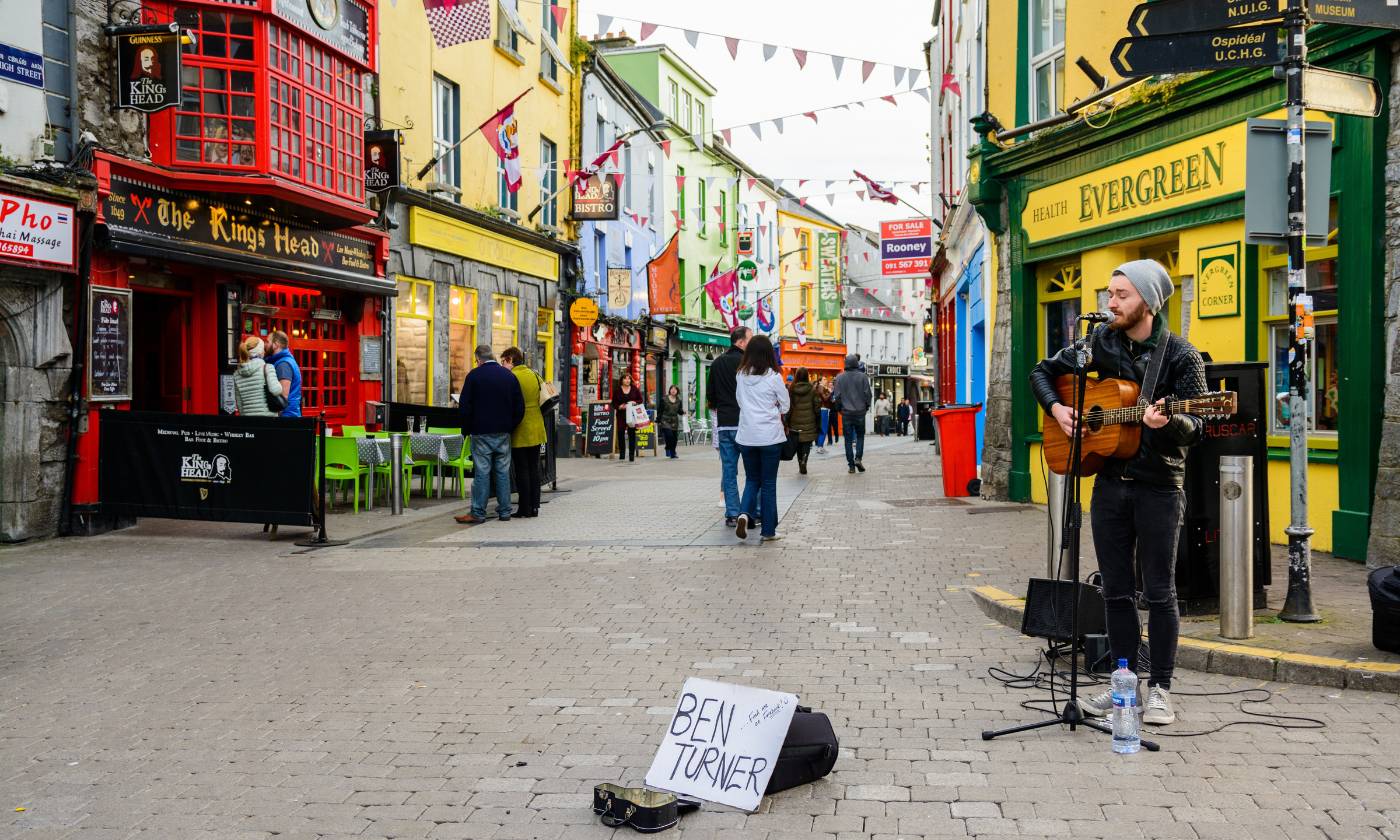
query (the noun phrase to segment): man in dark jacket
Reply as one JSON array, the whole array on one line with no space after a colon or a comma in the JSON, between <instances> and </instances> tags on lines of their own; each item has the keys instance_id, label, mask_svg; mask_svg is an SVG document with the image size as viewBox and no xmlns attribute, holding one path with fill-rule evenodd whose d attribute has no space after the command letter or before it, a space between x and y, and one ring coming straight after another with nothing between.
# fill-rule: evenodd
<instances>
[{"instance_id":1,"label":"man in dark jacket","mask_svg":"<svg viewBox=\"0 0 1400 840\"><path fill-rule=\"evenodd\" d=\"M511 371L498 363L489 344L475 347L476 367L466 376L458 402L462 420L462 432L471 440L471 456L474 466L471 514L454 517L458 523L475 525L486 521L486 506L493 482L498 505L497 514L500 521L510 521L512 511L510 501L511 433L524 417L525 406L518 379Z\"/></svg>"},{"instance_id":2,"label":"man in dark jacket","mask_svg":"<svg viewBox=\"0 0 1400 840\"><path fill-rule=\"evenodd\" d=\"M863 455L866 419L873 397L871 382L864 370L858 355L852 353L845 358L844 371L835 378L832 399L840 413L845 436L845 451L848 463L848 473L864 472Z\"/></svg>"},{"instance_id":3,"label":"man in dark jacket","mask_svg":"<svg viewBox=\"0 0 1400 840\"><path fill-rule=\"evenodd\" d=\"M737 480L737 467L740 455L735 439L740 413L736 392L738 368L752 331L748 327L738 326L730 333L731 345L728 351L711 363L708 372L706 392L708 408L716 413L715 439L722 466L721 487L724 498L726 525L733 528L740 510L740 498Z\"/></svg>"},{"instance_id":4,"label":"man in dark jacket","mask_svg":"<svg viewBox=\"0 0 1400 840\"><path fill-rule=\"evenodd\" d=\"M1184 512L1183 478L1186 449L1201 438L1202 419L1188 414L1167 415L1155 407L1164 397L1189 398L1206 392L1203 362L1199 352L1184 339L1171 334L1158 314L1174 287L1167 270L1153 260L1137 260L1121 265L1112 276L1108 287L1113 322L1095 332L1092 342L1090 372L1144 385L1155 352L1161 344L1163 358L1152 392L1140 398L1155 404L1144 413L1140 450L1128 459L1110 459L1096 478L1091 505L1094 544L1102 577L1109 639L1113 659L1123 658L1136 671L1141 632L1136 601L1134 557L1141 572L1149 614L1150 675L1143 723L1162 725L1175 721L1170 692L1179 628L1174 576L1178 537ZM1034 395L1048 414L1071 436L1074 432L1074 407L1063 404L1054 383L1057 377L1075 372L1076 349L1068 348L1036 365L1030 377ZM1112 710L1111 691L1078 700L1084 713L1104 717Z\"/></svg>"}]
</instances>

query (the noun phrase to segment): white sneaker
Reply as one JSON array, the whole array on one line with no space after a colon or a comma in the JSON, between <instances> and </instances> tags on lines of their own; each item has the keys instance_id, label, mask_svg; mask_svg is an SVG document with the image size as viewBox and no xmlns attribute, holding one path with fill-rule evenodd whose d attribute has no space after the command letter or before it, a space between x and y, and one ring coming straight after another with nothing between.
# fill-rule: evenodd
<instances>
[{"instance_id":1,"label":"white sneaker","mask_svg":"<svg viewBox=\"0 0 1400 840\"><path fill-rule=\"evenodd\" d=\"M777 541L782 538L780 534L775 533L774 535L761 536L761 542L768 542Z\"/></svg>"},{"instance_id":2,"label":"white sneaker","mask_svg":"<svg viewBox=\"0 0 1400 840\"><path fill-rule=\"evenodd\" d=\"M747 533L749 525L749 519L746 513L740 513L736 519L735 531L737 538L742 540L747 538Z\"/></svg>"},{"instance_id":3,"label":"white sneaker","mask_svg":"<svg viewBox=\"0 0 1400 840\"><path fill-rule=\"evenodd\" d=\"M1142 721L1144 724L1155 725L1167 725L1175 722L1176 718L1172 705L1170 691L1158 686L1151 686L1149 692Z\"/></svg>"},{"instance_id":4,"label":"white sneaker","mask_svg":"<svg viewBox=\"0 0 1400 840\"><path fill-rule=\"evenodd\" d=\"M1090 697L1080 696L1077 700L1077 705L1085 715L1093 717L1107 717L1113 712L1112 689L1107 689Z\"/></svg>"}]
</instances>

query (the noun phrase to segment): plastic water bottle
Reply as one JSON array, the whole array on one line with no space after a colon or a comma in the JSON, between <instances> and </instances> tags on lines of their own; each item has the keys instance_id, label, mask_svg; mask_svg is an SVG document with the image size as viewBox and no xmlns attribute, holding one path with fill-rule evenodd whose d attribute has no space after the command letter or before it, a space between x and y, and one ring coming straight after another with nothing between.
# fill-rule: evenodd
<instances>
[{"instance_id":1,"label":"plastic water bottle","mask_svg":"<svg viewBox=\"0 0 1400 840\"><path fill-rule=\"evenodd\" d=\"M1137 753L1140 749L1140 720L1138 712L1138 679L1136 674L1127 668L1127 660L1121 657L1118 661L1118 667L1111 676L1113 711L1112 729L1113 739L1112 745L1115 753L1124 754Z\"/></svg>"}]
</instances>

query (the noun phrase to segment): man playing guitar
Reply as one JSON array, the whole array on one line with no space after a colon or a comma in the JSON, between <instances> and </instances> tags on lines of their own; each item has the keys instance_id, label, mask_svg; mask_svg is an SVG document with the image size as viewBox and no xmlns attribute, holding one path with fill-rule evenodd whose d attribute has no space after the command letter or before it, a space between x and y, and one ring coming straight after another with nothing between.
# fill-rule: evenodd
<instances>
[{"instance_id":1,"label":"man playing guitar","mask_svg":"<svg viewBox=\"0 0 1400 840\"><path fill-rule=\"evenodd\" d=\"M1089 371L1143 385L1156 366L1155 384L1140 399L1155 402L1144 414L1140 448L1131 458L1110 458L1097 477L1091 503L1091 518L1095 548L1102 577L1108 635L1113 658L1127 658L1129 668L1136 671L1141 634L1135 591L1134 557L1140 566L1149 615L1150 674L1143 723L1162 725L1175 721L1170 692L1179 631L1178 607L1174 579L1178 540L1185 508L1183 485L1186 449L1200 440L1204 421L1191 414L1166 415L1158 407L1166 396L1191 397L1206 393L1203 361L1198 351L1183 338L1170 333L1158 313L1174 289L1169 273L1157 261L1144 259L1126 263L1115 269L1109 284L1111 322L1094 333ZM1075 408L1062 402L1054 383L1057 377L1075 372L1075 349L1068 348L1036 365L1030 376L1033 393L1046 412L1069 434L1073 435ZM1110 690L1077 701L1084 714L1103 717L1113 710Z\"/></svg>"}]
</instances>

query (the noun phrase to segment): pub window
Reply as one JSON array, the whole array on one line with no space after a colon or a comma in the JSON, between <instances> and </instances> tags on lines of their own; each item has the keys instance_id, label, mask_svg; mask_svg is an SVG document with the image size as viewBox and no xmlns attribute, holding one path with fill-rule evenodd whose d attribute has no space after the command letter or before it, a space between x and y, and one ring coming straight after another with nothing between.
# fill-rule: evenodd
<instances>
[{"instance_id":1,"label":"pub window","mask_svg":"<svg viewBox=\"0 0 1400 840\"><path fill-rule=\"evenodd\" d=\"M477 290L452 285L450 290L448 311L449 323L449 385L454 395L459 393L466 376L475 365L474 349L477 344Z\"/></svg>"},{"instance_id":2,"label":"pub window","mask_svg":"<svg viewBox=\"0 0 1400 840\"><path fill-rule=\"evenodd\" d=\"M718 196L717 210L719 214L720 232L720 242L721 246L727 246L728 242L727 207L727 191L721 190Z\"/></svg>"},{"instance_id":3,"label":"pub window","mask_svg":"<svg viewBox=\"0 0 1400 840\"><path fill-rule=\"evenodd\" d=\"M434 177L440 183L460 187L460 149L457 144L460 139L459 86L440 76L435 76L433 80L433 155L439 158Z\"/></svg>"},{"instance_id":4,"label":"pub window","mask_svg":"<svg viewBox=\"0 0 1400 840\"><path fill-rule=\"evenodd\" d=\"M253 168L256 164L256 113L254 29L252 16L216 10L182 9L176 12L176 20L195 36L182 47L181 97L176 116L176 163L181 164L209 165L224 168Z\"/></svg>"},{"instance_id":5,"label":"pub window","mask_svg":"<svg viewBox=\"0 0 1400 840\"><path fill-rule=\"evenodd\" d=\"M678 83L673 79L669 79L668 83L670 110L670 115L673 122L680 123L679 114L679 90Z\"/></svg>"},{"instance_id":6,"label":"pub window","mask_svg":"<svg viewBox=\"0 0 1400 840\"><path fill-rule=\"evenodd\" d=\"M706 129L705 114L705 106L703 101L696 99L696 113L695 132L701 136L703 142Z\"/></svg>"},{"instance_id":7,"label":"pub window","mask_svg":"<svg viewBox=\"0 0 1400 840\"><path fill-rule=\"evenodd\" d=\"M558 64L547 45L547 41L557 43L558 37L558 26L552 11L552 2L541 2L542 17L541 28L542 33L540 53L540 76L552 82L558 82Z\"/></svg>"},{"instance_id":8,"label":"pub window","mask_svg":"<svg viewBox=\"0 0 1400 840\"><path fill-rule=\"evenodd\" d=\"M1031 5L1031 24L1030 99L1033 109L1031 121L1046 119L1061 112L1063 103L1065 64L1065 22L1066 0L1027 0Z\"/></svg>"},{"instance_id":9,"label":"pub window","mask_svg":"<svg viewBox=\"0 0 1400 840\"><path fill-rule=\"evenodd\" d=\"M402 277L398 278L398 295L396 299L395 344L395 397L397 401L421 405L429 405L432 397L434 284L429 281Z\"/></svg>"},{"instance_id":10,"label":"pub window","mask_svg":"<svg viewBox=\"0 0 1400 840\"><path fill-rule=\"evenodd\" d=\"M363 74L315 41L277 23L268 22L268 66L270 147L272 151L271 170L349 199L364 199L363 153Z\"/></svg>"},{"instance_id":11,"label":"pub window","mask_svg":"<svg viewBox=\"0 0 1400 840\"><path fill-rule=\"evenodd\" d=\"M1051 268L1046 271L1040 282L1040 293L1042 313L1041 333L1043 356L1050 357L1069 345L1076 338L1078 319L1081 313L1081 291L1082 277L1079 264L1073 263Z\"/></svg>"},{"instance_id":12,"label":"pub window","mask_svg":"<svg viewBox=\"0 0 1400 840\"><path fill-rule=\"evenodd\" d=\"M552 381L554 377L554 309L540 308L537 314L536 345L537 357L535 366L545 381Z\"/></svg>"},{"instance_id":13,"label":"pub window","mask_svg":"<svg viewBox=\"0 0 1400 840\"><path fill-rule=\"evenodd\" d=\"M543 169L543 176L541 180L541 202L543 209L541 215L541 225L548 227L556 227L558 222L557 199L555 193L558 188L557 158L557 145L541 135L540 165Z\"/></svg>"},{"instance_id":14,"label":"pub window","mask_svg":"<svg viewBox=\"0 0 1400 840\"><path fill-rule=\"evenodd\" d=\"M1337 313L1338 309L1338 201L1332 200L1330 212L1328 245L1306 249L1306 292L1313 297L1315 337L1309 349L1309 412L1307 428L1309 436L1335 439L1338 429L1340 401L1340 375ZM1264 320L1272 397L1270 433L1277 436L1289 434L1288 357L1291 342L1287 298L1287 247L1260 247L1260 268L1265 282L1268 305Z\"/></svg>"},{"instance_id":15,"label":"pub window","mask_svg":"<svg viewBox=\"0 0 1400 840\"><path fill-rule=\"evenodd\" d=\"M693 105L694 101L692 95L689 91L684 91L683 96L684 111L683 109L683 120L682 125L689 134L692 131L693 123Z\"/></svg>"},{"instance_id":16,"label":"pub window","mask_svg":"<svg viewBox=\"0 0 1400 840\"><path fill-rule=\"evenodd\" d=\"M493 307L492 320L492 339L491 344L494 355L499 357L500 352L511 346L518 346L517 341L519 329L518 324L518 299L511 296L492 294Z\"/></svg>"},{"instance_id":17,"label":"pub window","mask_svg":"<svg viewBox=\"0 0 1400 840\"><path fill-rule=\"evenodd\" d=\"M697 210L699 226L699 236L703 237L707 237L707 209L706 205L707 197L707 184L704 178L697 178L698 205Z\"/></svg>"},{"instance_id":18,"label":"pub window","mask_svg":"<svg viewBox=\"0 0 1400 840\"><path fill-rule=\"evenodd\" d=\"M496 45L523 62L519 54L519 43L522 36L528 41L530 38L518 13L518 0L497 0L498 7ZM549 17L546 4L546 17Z\"/></svg>"}]
</instances>

